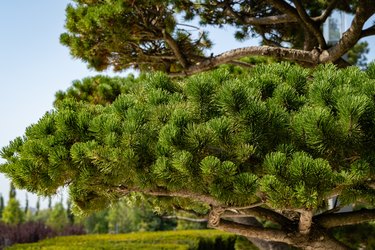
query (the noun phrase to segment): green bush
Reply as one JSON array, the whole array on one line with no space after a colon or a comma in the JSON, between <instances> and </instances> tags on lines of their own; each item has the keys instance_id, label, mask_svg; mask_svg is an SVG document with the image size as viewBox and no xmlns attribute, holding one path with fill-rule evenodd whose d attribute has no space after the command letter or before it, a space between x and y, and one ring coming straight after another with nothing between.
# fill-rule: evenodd
<instances>
[{"instance_id":1,"label":"green bush","mask_svg":"<svg viewBox=\"0 0 375 250\"><path fill-rule=\"evenodd\" d=\"M181 250L235 250L235 242L237 237L235 235L214 230L187 230L185 231L146 232L138 233L113 235L109 234L95 235L68 236L52 238L35 243L29 244L20 244L7 248L7 250L48 250L52 249L57 250L74 250L105 249L112 250L127 249L135 250L140 249L145 250L149 249L150 250L174 249Z\"/></svg>"}]
</instances>

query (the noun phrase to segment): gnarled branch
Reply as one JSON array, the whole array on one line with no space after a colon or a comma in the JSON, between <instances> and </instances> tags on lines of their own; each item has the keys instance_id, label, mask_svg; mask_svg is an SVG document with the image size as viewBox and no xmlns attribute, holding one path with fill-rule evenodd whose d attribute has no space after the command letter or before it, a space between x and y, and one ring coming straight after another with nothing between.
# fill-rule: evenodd
<instances>
[{"instance_id":1,"label":"gnarled branch","mask_svg":"<svg viewBox=\"0 0 375 250\"><path fill-rule=\"evenodd\" d=\"M310 18L301 3L300 0L293 0L295 6L300 18L304 24L305 27L314 35L317 40L319 44L320 48L324 49L327 45L323 36L323 35L318 26L316 26L315 22Z\"/></svg>"}]
</instances>

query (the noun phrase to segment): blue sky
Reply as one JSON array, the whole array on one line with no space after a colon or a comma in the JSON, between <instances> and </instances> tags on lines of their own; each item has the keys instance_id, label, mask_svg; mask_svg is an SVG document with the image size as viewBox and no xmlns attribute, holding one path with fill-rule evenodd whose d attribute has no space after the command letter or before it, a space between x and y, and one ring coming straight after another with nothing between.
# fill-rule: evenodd
<instances>
[{"instance_id":1,"label":"blue sky","mask_svg":"<svg viewBox=\"0 0 375 250\"><path fill-rule=\"evenodd\" d=\"M32 1L22 0L14 0L8 1L2 0L0 4L0 111L1 118L0 127L0 147L6 146L8 142L18 136L23 135L26 127L35 122L47 111L52 109L52 103L54 99L54 95L57 90L64 90L69 87L72 81L78 79L99 73L87 69L85 64L77 60L72 59L67 48L59 44L59 35L64 32L65 8L70 0L36 0ZM218 53L239 45L233 40L233 31L224 29L212 32L213 40L221 41L214 48L214 52ZM0 192L7 201L9 182L4 176L0 174ZM24 204L25 192L17 191L17 198ZM35 206L36 196L29 193L30 205ZM245 41L242 46L255 45L257 40ZM371 50L368 58L375 58L374 50ZM375 39L370 39L370 48L375 45ZM114 75L108 71L103 73Z\"/></svg>"}]
</instances>

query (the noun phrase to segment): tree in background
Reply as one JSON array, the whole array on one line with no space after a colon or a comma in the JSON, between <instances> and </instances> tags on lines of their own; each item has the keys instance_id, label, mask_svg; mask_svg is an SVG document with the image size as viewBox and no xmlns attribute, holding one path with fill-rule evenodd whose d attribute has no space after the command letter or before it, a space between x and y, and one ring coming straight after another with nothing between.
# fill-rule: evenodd
<instances>
[{"instance_id":1,"label":"tree in background","mask_svg":"<svg viewBox=\"0 0 375 250\"><path fill-rule=\"evenodd\" d=\"M374 86L375 64L371 65L365 73L354 67L339 71L332 65L321 66L316 69L306 69L284 63L258 66L249 71L235 71L229 67L184 79L174 80L161 73L142 75L138 78L108 80L105 76L101 86L99 77L92 78L97 87L92 93L111 93L111 86L120 87L121 93L111 104L95 104L79 101L88 97L79 94L85 83L77 83L70 91L77 96L72 100L68 94L55 103L56 108L27 129L24 137L16 139L1 151L7 162L0 167L18 186L47 195L53 194L61 186L69 184L69 194L77 209L88 211L102 208L124 196L140 193L162 210L185 210L200 214L208 219L209 226L248 237L278 242L305 249L348 249L329 234L332 228L369 221L375 219L373 179L375 120ZM365 205L366 209L345 213L336 213L340 207L353 203ZM238 217L259 219L264 222L258 227L235 222ZM328 199L337 195L341 204L333 208L328 207Z\"/></svg>"},{"instance_id":2,"label":"tree in background","mask_svg":"<svg viewBox=\"0 0 375 250\"><path fill-rule=\"evenodd\" d=\"M2 221L5 223L15 225L23 223L25 219L25 215L23 210L21 209L19 201L15 198L10 198L8 201L8 202L3 211L2 217Z\"/></svg>"},{"instance_id":3,"label":"tree in background","mask_svg":"<svg viewBox=\"0 0 375 250\"><path fill-rule=\"evenodd\" d=\"M0 196L0 220L1 220L4 208L4 199L1 193Z\"/></svg>"},{"instance_id":4,"label":"tree in background","mask_svg":"<svg viewBox=\"0 0 375 250\"><path fill-rule=\"evenodd\" d=\"M62 231L69 223L66 210L61 202L55 204L50 212L50 213L46 222L46 224L52 228L57 231Z\"/></svg>"},{"instance_id":5,"label":"tree in background","mask_svg":"<svg viewBox=\"0 0 375 250\"><path fill-rule=\"evenodd\" d=\"M333 62L342 66L349 64L340 58L356 45L360 39L375 34L375 25L364 28L365 24L375 12L375 6L372 0L329 1L283 0L252 1L214 0L195 1L191 0L177 0L162 1L158 0L126 1L119 0L101 1L89 1L75 0L67 7L66 32L61 37L62 44L68 46L73 56L87 62L90 67L101 70L111 67L118 71L130 68L138 68L142 70L160 70L173 74L188 75L210 69L225 63L247 65L238 59L248 56L259 55L294 61L307 66L315 66L321 63ZM206 27L221 28L227 25L236 29L235 37L240 41L256 37L261 38L261 45L233 49L218 55L206 53L214 43L220 44L221 40L210 40ZM349 27L336 44L328 44L323 35L322 27L335 10L351 14L354 18Z\"/></svg>"},{"instance_id":6,"label":"tree in background","mask_svg":"<svg viewBox=\"0 0 375 250\"><path fill-rule=\"evenodd\" d=\"M14 182L10 182L9 197L9 199L16 198L16 189L13 183Z\"/></svg>"}]
</instances>

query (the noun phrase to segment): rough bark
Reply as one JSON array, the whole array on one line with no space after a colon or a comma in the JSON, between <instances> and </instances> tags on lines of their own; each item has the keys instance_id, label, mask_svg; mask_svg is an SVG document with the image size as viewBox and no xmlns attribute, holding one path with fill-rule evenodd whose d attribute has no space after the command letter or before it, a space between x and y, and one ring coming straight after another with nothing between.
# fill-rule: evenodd
<instances>
[{"instance_id":1,"label":"rough bark","mask_svg":"<svg viewBox=\"0 0 375 250\"><path fill-rule=\"evenodd\" d=\"M320 225L325 228L331 228L341 226L349 225L358 224L375 220L375 209L362 209L360 210L351 212L341 213L325 214L319 215L314 218L314 222L319 224Z\"/></svg>"},{"instance_id":2,"label":"rough bark","mask_svg":"<svg viewBox=\"0 0 375 250\"><path fill-rule=\"evenodd\" d=\"M345 213L327 213L314 216L312 210L296 210L300 214L299 219L289 219L282 214L264 206L264 201L244 207L231 207L224 204L208 194L199 194L187 191L170 191L162 189L148 190L141 190L122 187L118 187L116 191L124 195L130 192L141 192L148 195L155 196L177 197L190 199L212 206L208 218L208 224L210 227L244 236L263 248L278 246L283 247L283 243L303 249L350 249L336 240L326 231L333 227L362 223L375 220L375 209L366 209ZM245 220L254 220L254 218L258 218L276 223L281 229L265 228L258 224L246 225L242 223Z\"/></svg>"},{"instance_id":3,"label":"rough bark","mask_svg":"<svg viewBox=\"0 0 375 250\"><path fill-rule=\"evenodd\" d=\"M319 55L314 51L307 51L295 49L291 49L275 47L263 46L251 46L249 47L239 48L228 51L211 58L209 58L195 65L189 67L182 73L175 74L171 74L171 76L175 76L192 75L201 72L209 70L222 64L229 63L232 61L248 56L256 55L259 56L267 56L300 62L305 62L313 64L317 64Z\"/></svg>"}]
</instances>

